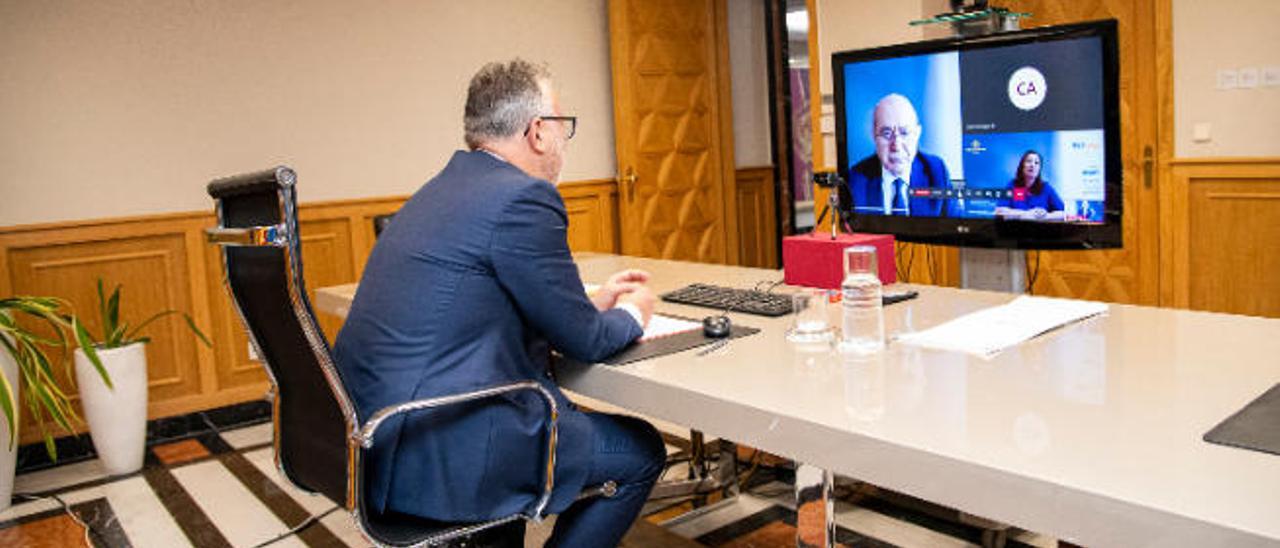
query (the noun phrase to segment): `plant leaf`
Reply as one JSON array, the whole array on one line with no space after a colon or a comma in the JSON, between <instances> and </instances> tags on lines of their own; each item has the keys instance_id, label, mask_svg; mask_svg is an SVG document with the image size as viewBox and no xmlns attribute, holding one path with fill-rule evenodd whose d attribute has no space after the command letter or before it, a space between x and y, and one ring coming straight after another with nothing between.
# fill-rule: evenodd
<instances>
[{"instance_id":1,"label":"plant leaf","mask_svg":"<svg viewBox=\"0 0 1280 548\"><path fill-rule=\"evenodd\" d=\"M107 316L107 310L105 294L104 293L103 282L101 278L97 278L97 290L99 313L99 318L105 323ZM103 328L105 333L106 326L104 324Z\"/></svg>"},{"instance_id":2,"label":"plant leaf","mask_svg":"<svg viewBox=\"0 0 1280 548\"><path fill-rule=\"evenodd\" d=\"M184 313L182 315L186 321L187 324L194 334L204 343L206 347L212 348L212 343L197 327L192 317Z\"/></svg>"},{"instance_id":3,"label":"plant leaf","mask_svg":"<svg viewBox=\"0 0 1280 548\"><path fill-rule=\"evenodd\" d=\"M126 339L131 341L136 340L135 337L147 326L151 323L163 317L177 313L176 311L170 310L157 313L146 319L125 336Z\"/></svg>"},{"instance_id":4,"label":"plant leaf","mask_svg":"<svg viewBox=\"0 0 1280 548\"><path fill-rule=\"evenodd\" d=\"M51 418L62 428L69 433L72 432L72 427L63 408L54 400L54 396L49 392L47 384L42 384L36 387L36 394L45 406Z\"/></svg>"},{"instance_id":5,"label":"plant leaf","mask_svg":"<svg viewBox=\"0 0 1280 548\"><path fill-rule=\"evenodd\" d=\"M125 338L125 331L128 326L128 322L124 322L113 329L102 343L103 348L118 348L126 345L128 341Z\"/></svg>"},{"instance_id":6,"label":"plant leaf","mask_svg":"<svg viewBox=\"0 0 1280 548\"><path fill-rule=\"evenodd\" d=\"M108 302L107 309L108 316L104 320L105 324L103 327L104 334L116 331L119 321L119 306L121 287L118 283L114 289Z\"/></svg>"},{"instance_id":7,"label":"plant leaf","mask_svg":"<svg viewBox=\"0 0 1280 548\"><path fill-rule=\"evenodd\" d=\"M80 348L98 372L104 382L109 388L114 389L113 384L96 351L88 333L83 326L77 319L73 317L72 325Z\"/></svg>"},{"instance_id":8,"label":"plant leaf","mask_svg":"<svg viewBox=\"0 0 1280 548\"><path fill-rule=\"evenodd\" d=\"M9 437L8 444L9 450L13 449L16 439L15 417L14 402L15 395L9 382L6 376L0 374L0 410L2 410L8 426Z\"/></svg>"},{"instance_id":9,"label":"plant leaf","mask_svg":"<svg viewBox=\"0 0 1280 548\"><path fill-rule=\"evenodd\" d=\"M9 448L12 449L16 440L16 434L15 411L14 406L16 394L6 375L0 374L0 409L2 409L8 426L9 438ZM14 358L16 364L18 360L16 351L10 343L5 337L0 337L0 345L4 346L4 351Z\"/></svg>"}]
</instances>

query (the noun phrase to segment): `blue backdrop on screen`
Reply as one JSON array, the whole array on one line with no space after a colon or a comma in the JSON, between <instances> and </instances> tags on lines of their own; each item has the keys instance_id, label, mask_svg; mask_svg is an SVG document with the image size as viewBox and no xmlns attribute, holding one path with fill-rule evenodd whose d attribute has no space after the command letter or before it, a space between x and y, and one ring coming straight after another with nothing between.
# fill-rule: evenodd
<instances>
[{"instance_id":1,"label":"blue backdrop on screen","mask_svg":"<svg viewBox=\"0 0 1280 548\"><path fill-rule=\"evenodd\" d=\"M968 175L965 188L1001 190L1010 189L1023 154L1031 150L1041 157L1041 176L1044 182L1053 188L1064 202L1064 211L1073 221L1102 221L1104 192L1101 150L1102 130L1084 130L975 134L967 134L963 164ZM992 216L997 200L974 198L963 201L963 216L984 218Z\"/></svg>"},{"instance_id":2,"label":"blue backdrop on screen","mask_svg":"<svg viewBox=\"0 0 1280 548\"><path fill-rule=\"evenodd\" d=\"M845 67L845 90L847 149L850 165L875 154L875 145L871 135L874 105L887 94L897 93L907 98L916 109L923 130L917 150L941 157L946 164L952 179L963 179L965 175L961 160L962 125L961 121L959 60L956 52L889 59L850 64ZM842 171L847 170L850 166L841 166Z\"/></svg>"},{"instance_id":3,"label":"blue backdrop on screen","mask_svg":"<svg viewBox=\"0 0 1280 548\"><path fill-rule=\"evenodd\" d=\"M968 176L965 183L966 188L1004 190L1010 187L1022 155L1029 150L1037 151L1043 157L1053 150L1054 134L1050 132L1030 132L998 134L967 135L964 162ZM996 206L996 200L980 199L968 199L963 205L965 216L990 218ZM1053 172L1057 163L1046 157L1041 176L1052 185L1058 179Z\"/></svg>"}]
</instances>

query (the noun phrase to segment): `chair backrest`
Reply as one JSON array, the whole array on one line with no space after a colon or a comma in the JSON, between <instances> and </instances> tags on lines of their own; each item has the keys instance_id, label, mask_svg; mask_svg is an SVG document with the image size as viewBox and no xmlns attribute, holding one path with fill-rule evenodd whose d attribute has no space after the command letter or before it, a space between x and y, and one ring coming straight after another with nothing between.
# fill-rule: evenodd
<instances>
[{"instance_id":1,"label":"chair backrest","mask_svg":"<svg viewBox=\"0 0 1280 548\"><path fill-rule=\"evenodd\" d=\"M303 282L293 171L284 166L215 180L208 184L208 193L216 200L219 228L209 230L209 240L222 244L226 280L234 305L248 331L249 337L271 378L274 391L273 405L274 441L277 465L289 480L305 490L320 493L337 503L351 508L351 480L348 463L348 439L358 423L350 398L345 393L331 358L329 346L317 324Z\"/></svg>"},{"instance_id":2,"label":"chair backrest","mask_svg":"<svg viewBox=\"0 0 1280 548\"><path fill-rule=\"evenodd\" d=\"M372 220L373 227L375 238L379 237L390 223L394 217L395 213L391 213L387 214L375 215Z\"/></svg>"}]
</instances>

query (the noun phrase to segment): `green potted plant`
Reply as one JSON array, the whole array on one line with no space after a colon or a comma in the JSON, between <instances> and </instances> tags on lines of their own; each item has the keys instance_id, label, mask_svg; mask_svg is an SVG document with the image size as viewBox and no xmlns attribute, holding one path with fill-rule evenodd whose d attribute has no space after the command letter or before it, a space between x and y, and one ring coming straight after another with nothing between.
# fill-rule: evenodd
<instances>
[{"instance_id":1,"label":"green potted plant","mask_svg":"<svg viewBox=\"0 0 1280 548\"><path fill-rule=\"evenodd\" d=\"M76 330L80 347L75 353L75 372L83 411L97 455L106 472L113 475L134 472L142 467L145 452L148 384L145 346L151 339L141 335L142 330L158 319L175 314L181 315L197 338L207 346L213 346L188 314L172 310L158 312L131 327L129 322L121 320L120 307L121 288L117 284L109 296L105 293L103 280L96 281L101 331L93 334L82 328ZM101 382L107 378L96 373L100 368L110 375L111 382Z\"/></svg>"},{"instance_id":2,"label":"green potted plant","mask_svg":"<svg viewBox=\"0 0 1280 548\"><path fill-rule=\"evenodd\" d=\"M49 355L49 350L61 350L64 368L70 363L68 330L77 339L84 339L88 334L74 315L66 313L68 306L63 300L51 297L16 296L0 300L0 407L7 429L7 442L0 449L0 509L7 507L11 496L16 459L19 419L18 393L25 394L28 409L41 432L46 450L52 460L58 459L52 433L46 426L50 420L68 434L73 433L72 425L80 421L69 401L68 397L55 380L53 362ZM87 366L99 376L101 383L110 386L112 381L92 348L85 356ZM52 335L42 335L37 326L47 326ZM20 324L22 318L29 321Z\"/></svg>"}]
</instances>

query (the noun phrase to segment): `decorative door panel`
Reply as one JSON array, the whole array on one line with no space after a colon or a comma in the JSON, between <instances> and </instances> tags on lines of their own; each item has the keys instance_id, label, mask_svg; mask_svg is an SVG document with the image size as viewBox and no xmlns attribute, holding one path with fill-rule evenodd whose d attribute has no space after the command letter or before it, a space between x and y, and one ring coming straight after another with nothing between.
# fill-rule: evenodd
<instances>
[{"instance_id":1,"label":"decorative door panel","mask_svg":"<svg viewBox=\"0 0 1280 548\"><path fill-rule=\"evenodd\" d=\"M631 255L709 262L725 262L730 258L727 212L730 200L726 166L732 166L732 158L726 155L722 136L723 118L729 116L719 97L722 76L717 41L717 18L723 18L723 10L716 11L717 0L616 0L610 3L617 158L619 169L619 208L622 252Z\"/></svg>"},{"instance_id":2,"label":"decorative door panel","mask_svg":"<svg viewBox=\"0 0 1280 548\"><path fill-rule=\"evenodd\" d=\"M1156 171L1159 99L1156 71L1156 20L1154 0L1100 0L1069 2L1042 0L1019 0L1007 3L1010 10L1031 12L1033 17L1023 22L1028 26L1052 25L1111 18L1118 20L1119 40L1121 141L1123 161L1123 249L1101 251L1059 251L1028 254L1028 263L1032 270L1040 262L1034 293L1040 294L1114 302L1154 305L1159 299L1158 246L1159 224L1155 175Z\"/></svg>"}]
</instances>

